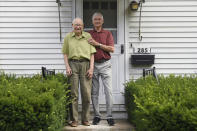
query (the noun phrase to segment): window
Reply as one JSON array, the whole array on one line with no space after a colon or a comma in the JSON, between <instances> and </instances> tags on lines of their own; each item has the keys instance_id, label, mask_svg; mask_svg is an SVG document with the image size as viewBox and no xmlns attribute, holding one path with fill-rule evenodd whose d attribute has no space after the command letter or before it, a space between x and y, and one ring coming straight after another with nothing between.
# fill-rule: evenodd
<instances>
[{"instance_id":1,"label":"window","mask_svg":"<svg viewBox=\"0 0 197 131\"><path fill-rule=\"evenodd\" d=\"M89 30L92 29L93 25L92 24L92 15L96 12L101 12L103 14L104 18L104 22L103 27L106 29L111 31L114 38L115 43L117 43L117 0L83 0L83 19L85 27L85 30Z\"/></svg>"}]
</instances>

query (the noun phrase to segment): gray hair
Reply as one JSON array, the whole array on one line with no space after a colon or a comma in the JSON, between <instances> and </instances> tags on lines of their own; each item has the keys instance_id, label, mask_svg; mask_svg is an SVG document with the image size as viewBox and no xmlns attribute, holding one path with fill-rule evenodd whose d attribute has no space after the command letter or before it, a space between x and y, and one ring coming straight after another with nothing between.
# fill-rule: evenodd
<instances>
[{"instance_id":1,"label":"gray hair","mask_svg":"<svg viewBox=\"0 0 197 131\"><path fill-rule=\"evenodd\" d=\"M101 16L102 19L104 19L102 13L98 12L95 12L92 17L92 21L93 20L95 16Z\"/></svg>"},{"instance_id":2,"label":"gray hair","mask_svg":"<svg viewBox=\"0 0 197 131\"><path fill-rule=\"evenodd\" d=\"M78 17L77 17L73 19L72 24L74 24L76 20L80 20L82 23L83 24L84 24L82 19Z\"/></svg>"}]
</instances>

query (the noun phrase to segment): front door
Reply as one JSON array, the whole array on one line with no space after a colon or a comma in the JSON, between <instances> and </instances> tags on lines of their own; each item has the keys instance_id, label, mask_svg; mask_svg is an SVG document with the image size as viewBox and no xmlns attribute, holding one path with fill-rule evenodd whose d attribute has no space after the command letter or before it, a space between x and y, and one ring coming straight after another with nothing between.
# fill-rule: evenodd
<instances>
[{"instance_id":1,"label":"front door","mask_svg":"<svg viewBox=\"0 0 197 131\"><path fill-rule=\"evenodd\" d=\"M111 31L113 35L115 43L115 52L111 54L112 58L111 60L112 64L112 70L113 92L113 100L115 105L120 105L124 104L124 93L123 95L124 90L124 86L123 84L125 80L124 59L124 37L125 39L124 32L124 0L80 0L82 1L76 0L76 16L79 17L83 17L84 22L85 26L85 30L88 30L92 29L92 14L95 12L100 12L103 14L104 18L104 28ZM105 105L105 95L103 86L102 86L100 88L99 101L99 103ZM102 84L102 82L101 81L101 86ZM79 8L81 7L82 9Z\"/></svg>"}]
</instances>

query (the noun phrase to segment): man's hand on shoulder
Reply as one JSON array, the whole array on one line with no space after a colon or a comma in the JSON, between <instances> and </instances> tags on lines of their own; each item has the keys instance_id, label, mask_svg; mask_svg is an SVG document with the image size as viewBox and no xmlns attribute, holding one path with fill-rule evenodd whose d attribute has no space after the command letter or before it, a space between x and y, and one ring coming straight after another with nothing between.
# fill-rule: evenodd
<instances>
[{"instance_id":1,"label":"man's hand on shoulder","mask_svg":"<svg viewBox=\"0 0 197 131\"><path fill-rule=\"evenodd\" d=\"M96 47L100 46L98 45L100 44L93 39L94 38L89 38L88 41L88 43Z\"/></svg>"}]
</instances>

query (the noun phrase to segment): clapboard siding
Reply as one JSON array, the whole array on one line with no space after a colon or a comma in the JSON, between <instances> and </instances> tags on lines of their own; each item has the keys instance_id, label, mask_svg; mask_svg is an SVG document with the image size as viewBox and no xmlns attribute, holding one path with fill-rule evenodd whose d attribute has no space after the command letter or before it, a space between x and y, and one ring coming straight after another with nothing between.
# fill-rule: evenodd
<instances>
[{"instance_id":1,"label":"clapboard siding","mask_svg":"<svg viewBox=\"0 0 197 131\"><path fill-rule=\"evenodd\" d=\"M50 23L46 28L45 26L47 25L45 25L42 27L22 27L24 26L20 27L0 27L1 28L0 33L52 33L56 32L54 33L59 33L59 29L58 28L60 27L53 27L51 26L50 28ZM70 30L72 29L70 28L63 28L62 26L62 33L66 33Z\"/></svg>"},{"instance_id":2,"label":"clapboard siding","mask_svg":"<svg viewBox=\"0 0 197 131\"><path fill-rule=\"evenodd\" d=\"M197 0L186 0L188 1L180 0L147 0L143 4L141 22L141 35L143 36L142 41L139 41L139 17L140 13L139 10L135 12L129 12L127 20L128 20L128 33L127 37L129 50L129 56L133 54L133 48L138 46L143 47L150 47L153 55L155 53L155 62L154 66L156 67L156 72L159 74L169 75L169 74L173 73L177 75L190 74L197 74ZM149 68L147 67L135 67L130 65L129 69L131 78L136 79L142 76L142 72L143 68Z\"/></svg>"},{"instance_id":3,"label":"clapboard siding","mask_svg":"<svg viewBox=\"0 0 197 131\"><path fill-rule=\"evenodd\" d=\"M0 3L0 69L7 73L14 73L18 75L31 75L36 74L41 72L41 67L45 66L49 69L55 69L58 71L63 72L65 69L62 52L61 54L62 41L60 42L59 25L58 9L57 5L56 0L1 0ZM61 14L62 36L62 40L66 34L72 30L71 24L73 17L73 0L61 0L62 5L61 8Z\"/></svg>"},{"instance_id":4,"label":"clapboard siding","mask_svg":"<svg viewBox=\"0 0 197 131\"><path fill-rule=\"evenodd\" d=\"M3 39L9 39L7 38L14 39L29 38L40 38L47 37L51 38L55 37L59 37L59 32L53 32L55 33L51 32L44 32L42 33L38 32L34 33L30 32L26 33L28 32L23 33L19 32L21 33L0 33L0 38ZM64 37L66 33L62 33L62 34Z\"/></svg>"},{"instance_id":5,"label":"clapboard siding","mask_svg":"<svg viewBox=\"0 0 197 131\"><path fill-rule=\"evenodd\" d=\"M46 54L48 53L41 54L35 53L37 54L29 53L27 54L29 55L26 55L22 53L11 53L13 54L9 53L2 53L0 54L0 58L1 60L12 59L10 60L15 59L61 59L63 58L62 54L59 53L58 55L58 53L54 54L50 53Z\"/></svg>"},{"instance_id":6,"label":"clapboard siding","mask_svg":"<svg viewBox=\"0 0 197 131\"><path fill-rule=\"evenodd\" d=\"M8 22L4 23L2 22L0 25L1 28L56 28L60 26L56 23L58 22L47 22L47 24L45 23L37 23L39 22L35 23L27 23L27 21L25 25L23 24L26 22L15 23L14 24L10 22L9 24ZM70 26L70 22L66 23L66 22L61 24L62 28L71 28ZM54 32L53 30L50 32ZM3 32L2 30L1 32ZM57 33L57 30L56 31Z\"/></svg>"}]
</instances>

